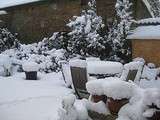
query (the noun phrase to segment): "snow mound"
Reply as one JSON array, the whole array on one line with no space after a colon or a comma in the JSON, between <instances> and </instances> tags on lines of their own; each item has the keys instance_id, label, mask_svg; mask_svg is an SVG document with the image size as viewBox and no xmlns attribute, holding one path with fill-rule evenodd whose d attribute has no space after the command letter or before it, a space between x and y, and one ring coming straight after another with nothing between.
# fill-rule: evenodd
<instances>
[{"instance_id":1,"label":"snow mound","mask_svg":"<svg viewBox=\"0 0 160 120\"><path fill-rule=\"evenodd\" d=\"M85 60L82 60L76 59L74 60L70 60L69 63L70 66L75 67L86 68L87 64Z\"/></svg>"},{"instance_id":2,"label":"snow mound","mask_svg":"<svg viewBox=\"0 0 160 120\"><path fill-rule=\"evenodd\" d=\"M119 78L111 77L108 78L100 80L94 80L87 82L86 87L88 92L93 95L106 95L108 97L112 97L114 99L119 99L128 98L132 97L134 88L135 87L134 84L133 84L129 82L123 81Z\"/></svg>"},{"instance_id":3,"label":"snow mound","mask_svg":"<svg viewBox=\"0 0 160 120\"><path fill-rule=\"evenodd\" d=\"M123 69L123 65L122 64L118 62L104 61L87 61L87 67L88 73L95 74L121 74Z\"/></svg>"},{"instance_id":4,"label":"snow mound","mask_svg":"<svg viewBox=\"0 0 160 120\"><path fill-rule=\"evenodd\" d=\"M24 62L22 66L23 66L23 70L28 72L37 71L39 70L39 65L37 63L33 62L32 62L26 61L28 62Z\"/></svg>"}]
</instances>

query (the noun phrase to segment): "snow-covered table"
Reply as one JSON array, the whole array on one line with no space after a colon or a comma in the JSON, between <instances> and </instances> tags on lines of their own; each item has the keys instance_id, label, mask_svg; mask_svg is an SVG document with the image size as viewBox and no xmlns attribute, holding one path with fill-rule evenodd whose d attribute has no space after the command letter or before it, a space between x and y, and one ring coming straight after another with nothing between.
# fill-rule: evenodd
<instances>
[{"instance_id":1,"label":"snow-covered table","mask_svg":"<svg viewBox=\"0 0 160 120\"><path fill-rule=\"evenodd\" d=\"M87 61L87 70L90 75L97 75L95 74L104 75L116 75L121 74L123 69L123 65L119 62L104 61Z\"/></svg>"}]
</instances>

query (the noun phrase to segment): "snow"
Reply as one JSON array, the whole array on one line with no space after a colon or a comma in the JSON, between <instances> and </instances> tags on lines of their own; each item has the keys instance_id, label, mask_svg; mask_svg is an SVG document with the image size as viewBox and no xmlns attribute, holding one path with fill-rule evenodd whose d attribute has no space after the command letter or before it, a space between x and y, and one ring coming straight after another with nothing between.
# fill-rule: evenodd
<instances>
[{"instance_id":1,"label":"snow","mask_svg":"<svg viewBox=\"0 0 160 120\"><path fill-rule=\"evenodd\" d=\"M113 74L111 75L116 74L121 74L123 69L123 65L122 64L118 62L104 61L87 61L87 69L88 73L93 74Z\"/></svg>"},{"instance_id":2,"label":"snow","mask_svg":"<svg viewBox=\"0 0 160 120\"><path fill-rule=\"evenodd\" d=\"M158 17L156 18L150 18L142 19L136 22L138 24L160 24L160 18Z\"/></svg>"},{"instance_id":3,"label":"snow","mask_svg":"<svg viewBox=\"0 0 160 120\"><path fill-rule=\"evenodd\" d=\"M149 68L148 66L144 66L144 67L141 78L143 78L149 80L155 80L157 76L160 72L160 70L157 68Z\"/></svg>"},{"instance_id":4,"label":"snow","mask_svg":"<svg viewBox=\"0 0 160 120\"><path fill-rule=\"evenodd\" d=\"M131 83L123 81L119 78L113 77L109 77L101 80L92 80L88 82L87 81L86 87L88 92L93 95L106 95L108 97L112 97L114 99L118 99L129 98L133 95L133 91L134 85Z\"/></svg>"},{"instance_id":5,"label":"snow","mask_svg":"<svg viewBox=\"0 0 160 120\"><path fill-rule=\"evenodd\" d=\"M85 60L82 60L76 59L74 60L70 60L69 62L70 66L75 67L86 68L87 64Z\"/></svg>"},{"instance_id":6,"label":"snow","mask_svg":"<svg viewBox=\"0 0 160 120\"><path fill-rule=\"evenodd\" d=\"M22 66L24 71L29 72L38 71L39 69L39 67L37 63L33 62L30 62L28 61L22 64Z\"/></svg>"},{"instance_id":7,"label":"snow","mask_svg":"<svg viewBox=\"0 0 160 120\"><path fill-rule=\"evenodd\" d=\"M18 73L11 77L0 77L0 119L3 120L57 120L58 118L58 110L61 106L61 102L64 96L66 96L72 92L70 89L66 88L64 82L60 73L52 73L46 74L38 73L39 79L38 81L29 81L25 80L25 74L23 73Z\"/></svg>"},{"instance_id":8,"label":"snow","mask_svg":"<svg viewBox=\"0 0 160 120\"><path fill-rule=\"evenodd\" d=\"M159 35L160 31L160 25L151 25L149 26L141 26L137 27L134 31L133 29L133 33L132 31L131 34L127 36L127 39L139 39L137 40L141 39L143 40L144 39L151 39L160 40L160 33Z\"/></svg>"},{"instance_id":9,"label":"snow","mask_svg":"<svg viewBox=\"0 0 160 120\"><path fill-rule=\"evenodd\" d=\"M39 1L41 0L1 0L0 3L0 9L8 7L12 7L13 6L25 4Z\"/></svg>"},{"instance_id":10,"label":"snow","mask_svg":"<svg viewBox=\"0 0 160 120\"><path fill-rule=\"evenodd\" d=\"M0 15L8 14L7 13L7 12L3 10L0 10Z\"/></svg>"}]
</instances>

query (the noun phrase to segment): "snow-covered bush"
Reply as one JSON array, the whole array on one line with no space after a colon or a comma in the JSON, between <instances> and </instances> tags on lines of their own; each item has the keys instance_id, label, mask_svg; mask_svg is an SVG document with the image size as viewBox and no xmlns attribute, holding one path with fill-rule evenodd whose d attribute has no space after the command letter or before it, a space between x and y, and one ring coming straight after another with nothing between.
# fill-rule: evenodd
<instances>
[{"instance_id":1,"label":"snow-covered bush","mask_svg":"<svg viewBox=\"0 0 160 120\"><path fill-rule=\"evenodd\" d=\"M77 54L81 55L85 57L90 55L94 56L98 56L98 53L104 49L105 47L103 44L103 39L98 32L104 25L103 25L102 21L102 17L98 16L96 12L96 2L95 0L91 0L88 5L89 5L89 9L88 10L84 10L82 11L80 16L74 16L67 25L68 26L70 27L72 31L68 34L70 38L70 39L68 42L68 49L71 53L72 54Z\"/></svg>"},{"instance_id":2,"label":"snow-covered bush","mask_svg":"<svg viewBox=\"0 0 160 120\"><path fill-rule=\"evenodd\" d=\"M16 38L12 33L7 30L9 29L1 28L0 29L0 53L6 50L12 48L16 48L14 47L18 48L19 46L19 42Z\"/></svg>"},{"instance_id":3,"label":"snow-covered bush","mask_svg":"<svg viewBox=\"0 0 160 120\"><path fill-rule=\"evenodd\" d=\"M130 58L131 53L130 42L126 40L127 34L129 33L131 25L133 21L133 19L131 15L132 14L131 10L132 2L131 4L129 0L117 0L116 6L115 6L118 18L118 20L115 20L109 29L108 38L108 43L109 41L112 48L112 52L110 54L111 59L115 59L117 61L121 60L119 58L123 59L123 60L127 59L126 60Z\"/></svg>"},{"instance_id":4,"label":"snow-covered bush","mask_svg":"<svg viewBox=\"0 0 160 120\"><path fill-rule=\"evenodd\" d=\"M48 47L48 39L43 39L43 40L37 43L29 44L28 45L22 44L21 45L19 49L12 49L4 51L2 54L6 54L13 58L17 60L17 63L15 64L19 64L21 66L24 61L28 61L35 62L38 64L39 64L39 71L48 73L49 72L58 72L60 70L60 66L59 61L64 60L66 60L65 53L66 53L64 49L60 49L58 50L54 49L54 48L50 50Z\"/></svg>"},{"instance_id":5,"label":"snow-covered bush","mask_svg":"<svg viewBox=\"0 0 160 120\"><path fill-rule=\"evenodd\" d=\"M12 62L11 58L7 55L0 55L0 68L1 70L0 75L5 76L10 76L12 73Z\"/></svg>"}]
</instances>

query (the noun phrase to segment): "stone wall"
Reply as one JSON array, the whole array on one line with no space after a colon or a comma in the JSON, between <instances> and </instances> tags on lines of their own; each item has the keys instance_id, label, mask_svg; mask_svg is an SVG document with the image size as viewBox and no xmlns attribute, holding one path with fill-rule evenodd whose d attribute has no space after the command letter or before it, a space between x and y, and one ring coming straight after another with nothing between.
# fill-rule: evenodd
<instances>
[{"instance_id":1,"label":"stone wall","mask_svg":"<svg viewBox=\"0 0 160 120\"><path fill-rule=\"evenodd\" d=\"M27 43L29 43L41 40L43 37L47 37L51 35L53 32L62 31L67 31L68 29L66 26L66 24L73 15L77 15L79 14L82 7L80 4L81 3L77 0L65 0L65 2L62 2L62 0L61 1L47 2L43 3L26 5L10 8L7 10L9 15L7 20L6 23L11 23L6 25L12 32L16 32L19 34L19 38L22 42Z\"/></svg>"},{"instance_id":2,"label":"stone wall","mask_svg":"<svg viewBox=\"0 0 160 120\"><path fill-rule=\"evenodd\" d=\"M160 44L160 40L132 40L132 56L133 58L140 57L144 58L147 62L151 62L156 64L156 65L160 66L160 46L159 48Z\"/></svg>"}]
</instances>

